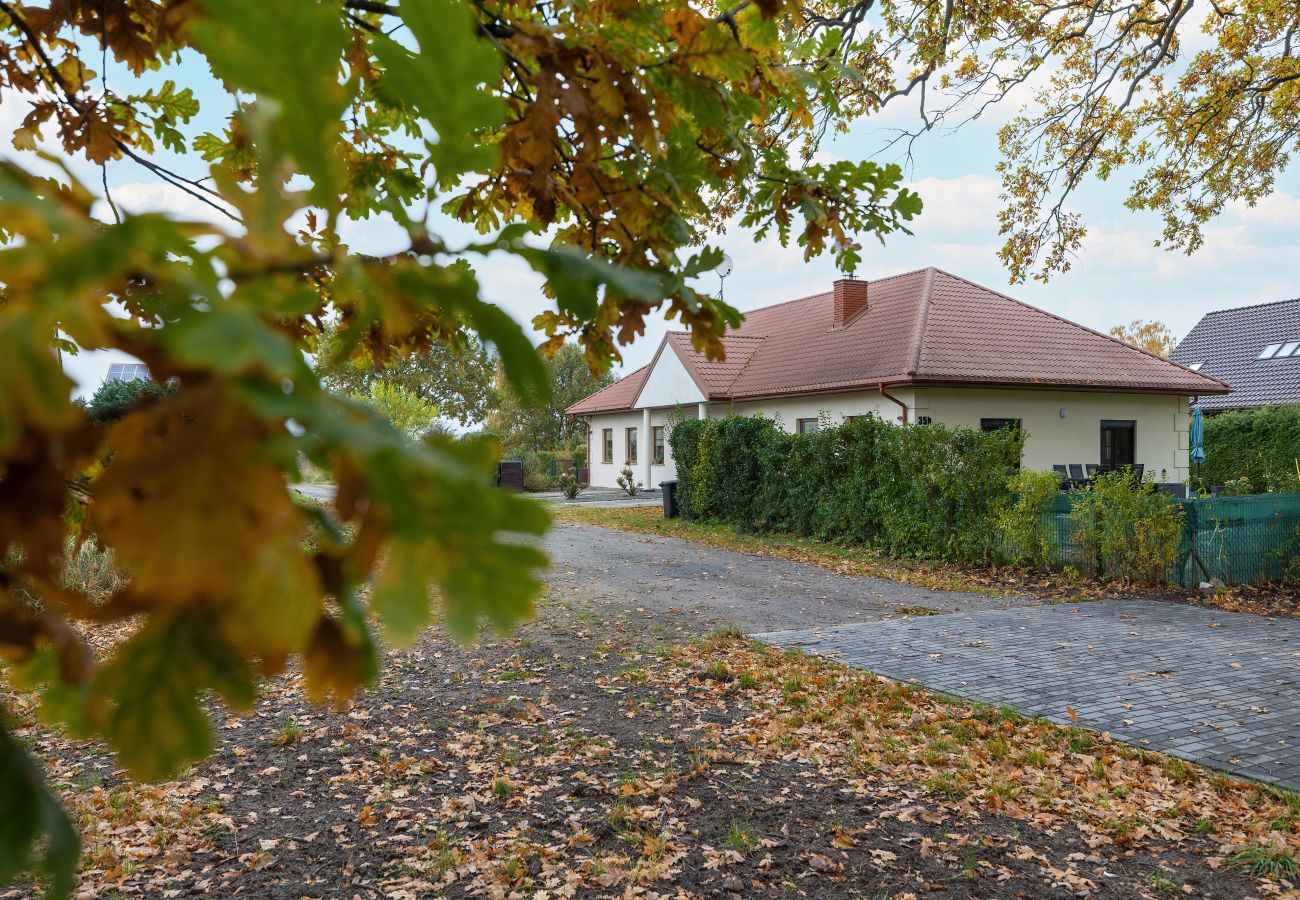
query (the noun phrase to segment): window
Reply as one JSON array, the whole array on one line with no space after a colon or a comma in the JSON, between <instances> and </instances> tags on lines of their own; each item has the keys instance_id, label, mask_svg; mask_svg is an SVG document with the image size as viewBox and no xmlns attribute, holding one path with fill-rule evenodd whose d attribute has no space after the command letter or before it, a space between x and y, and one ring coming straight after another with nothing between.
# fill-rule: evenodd
<instances>
[{"instance_id":1,"label":"window","mask_svg":"<svg viewBox=\"0 0 1300 900\"><path fill-rule=\"evenodd\" d=\"M819 429L818 418L801 418L797 420L797 434L809 434L816 433Z\"/></svg>"},{"instance_id":2,"label":"window","mask_svg":"<svg viewBox=\"0 0 1300 900\"><path fill-rule=\"evenodd\" d=\"M612 464L614 455L613 446L614 442L613 435L614 432L612 428L607 428L602 430L602 462L608 464Z\"/></svg>"},{"instance_id":3,"label":"window","mask_svg":"<svg viewBox=\"0 0 1300 900\"><path fill-rule=\"evenodd\" d=\"M1135 422L1130 420L1101 420L1101 447L1100 462L1103 467L1116 468L1133 465L1135 461Z\"/></svg>"},{"instance_id":4,"label":"window","mask_svg":"<svg viewBox=\"0 0 1300 900\"><path fill-rule=\"evenodd\" d=\"M1282 358L1291 356L1300 345L1300 341L1289 341L1283 345L1280 351L1276 354L1276 358Z\"/></svg>"},{"instance_id":5,"label":"window","mask_svg":"<svg viewBox=\"0 0 1300 900\"><path fill-rule=\"evenodd\" d=\"M637 463L637 440L638 430L635 426L625 429L626 439L626 457L625 462L629 465L633 465Z\"/></svg>"},{"instance_id":6,"label":"window","mask_svg":"<svg viewBox=\"0 0 1300 900\"><path fill-rule=\"evenodd\" d=\"M139 363L114 363L109 366L107 381L122 381L147 380L151 377L147 366Z\"/></svg>"},{"instance_id":7,"label":"window","mask_svg":"<svg viewBox=\"0 0 1300 900\"><path fill-rule=\"evenodd\" d=\"M1195 362L1187 367L1193 371L1199 371L1204 363L1202 362Z\"/></svg>"},{"instance_id":8,"label":"window","mask_svg":"<svg viewBox=\"0 0 1300 900\"><path fill-rule=\"evenodd\" d=\"M652 428L653 440L653 463L657 465L663 465L665 462L665 426L655 426Z\"/></svg>"},{"instance_id":9,"label":"window","mask_svg":"<svg viewBox=\"0 0 1300 900\"><path fill-rule=\"evenodd\" d=\"M1282 347L1282 343L1274 343L1266 346L1260 354L1258 359L1269 359L1274 357L1278 350Z\"/></svg>"},{"instance_id":10,"label":"window","mask_svg":"<svg viewBox=\"0 0 1300 900\"><path fill-rule=\"evenodd\" d=\"M985 432L993 432L1005 428L1009 428L1019 432L1022 426L1021 419L1015 418L981 418L980 423L981 430Z\"/></svg>"}]
</instances>

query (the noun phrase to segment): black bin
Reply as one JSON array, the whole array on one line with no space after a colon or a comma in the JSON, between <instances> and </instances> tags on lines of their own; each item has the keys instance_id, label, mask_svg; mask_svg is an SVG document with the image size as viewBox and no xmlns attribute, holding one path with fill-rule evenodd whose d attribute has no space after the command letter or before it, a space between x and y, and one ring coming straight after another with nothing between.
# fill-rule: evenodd
<instances>
[{"instance_id":1,"label":"black bin","mask_svg":"<svg viewBox=\"0 0 1300 900\"><path fill-rule=\"evenodd\" d=\"M667 480L659 483L663 497L664 518L674 518L679 515L675 493L677 485L677 480Z\"/></svg>"}]
</instances>

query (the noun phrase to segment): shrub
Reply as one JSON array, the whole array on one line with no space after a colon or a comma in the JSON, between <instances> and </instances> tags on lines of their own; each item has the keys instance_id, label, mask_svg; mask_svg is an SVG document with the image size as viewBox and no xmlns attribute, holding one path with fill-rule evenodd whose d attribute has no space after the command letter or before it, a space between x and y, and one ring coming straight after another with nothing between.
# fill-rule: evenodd
<instances>
[{"instance_id":1,"label":"shrub","mask_svg":"<svg viewBox=\"0 0 1300 900\"><path fill-rule=\"evenodd\" d=\"M95 423L103 424L116 420L150 398L169 393L170 389L151 380L143 379L137 379L128 381L114 380L105 381L96 391L86 407L88 417Z\"/></svg>"},{"instance_id":2,"label":"shrub","mask_svg":"<svg viewBox=\"0 0 1300 900\"><path fill-rule=\"evenodd\" d=\"M525 491L532 492L544 492L554 490L556 486L555 480L546 475L541 474L537 472L533 472L524 474L523 481L523 487Z\"/></svg>"},{"instance_id":3,"label":"shrub","mask_svg":"<svg viewBox=\"0 0 1300 900\"><path fill-rule=\"evenodd\" d=\"M1011 479L1010 486L1013 496L997 513L998 530L1009 559L1035 566L1045 567L1053 560L1055 552L1055 523L1051 517L1051 511L1060 493L1061 476L1053 471L1022 470Z\"/></svg>"},{"instance_id":4,"label":"shrub","mask_svg":"<svg viewBox=\"0 0 1300 900\"><path fill-rule=\"evenodd\" d=\"M580 494L583 489L576 476L572 471L566 471L561 473L558 479L559 489L566 498L570 499L574 499Z\"/></svg>"},{"instance_id":5,"label":"shrub","mask_svg":"<svg viewBox=\"0 0 1300 900\"><path fill-rule=\"evenodd\" d=\"M719 420L685 420L674 426L669 437L678 470L678 502L687 517L721 520L741 530L793 532L823 539L865 544L896 553L970 561L988 561L1000 554L995 512L1010 499L1010 478L1021 451L1021 436L1011 431L990 433L932 425L900 428L871 415L837 427L825 422L815 434L787 435L773 419L729 416Z\"/></svg>"},{"instance_id":6,"label":"shrub","mask_svg":"<svg viewBox=\"0 0 1300 900\"><path fill-rule=\"evenodd\" d=\"M1231 481L1246 479L1244 486L1239 480L1238 487L1248 486L1254 492L1292 492L1300 489L1300 479L1297 475L1296 460L1300 453L1300 404L1220 413L1204 419L1206 462L1199 467L1198 476L1204 485L1226 485Z\"/></svg>"},{"instance_id":7,"label":"shrub","mask_svg":"<svg viewBox=\"0 0 1300 900\"><path fill-rule=\"evenodd\" d=\"M1070 540L1082 551L1085 563L1098 575L1120 575L1158 582L1167 582L1182 550L1183 509L1165 495L1155 490L1151 479L1141 481L1128 472L1118 471L1096 477L1090 484L1071 493L1072 508L1069 517L1073 532Z\"/></svg>"},{"instance_id":8,"label":"shrub","mask_svg":"<svg viewBox=\"0 0 1300 900\"><path fill-rule=\"evenodd\" d=\"M630 467L624 467L616 480L617 483L629 496L634 497L643 486L642 482L636 480L633 472Z\"/></svg>"}]
</instances>

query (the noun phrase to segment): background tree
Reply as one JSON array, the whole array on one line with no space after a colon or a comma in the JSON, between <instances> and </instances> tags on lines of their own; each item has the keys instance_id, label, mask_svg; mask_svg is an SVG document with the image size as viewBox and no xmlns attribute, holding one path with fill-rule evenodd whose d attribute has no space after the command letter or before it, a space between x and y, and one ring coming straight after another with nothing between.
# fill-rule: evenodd
<instances>
[{"instance_id":1,"label":"background tree","mask_svg":"<svg viewBox=\"0 0 1300 900\"><path fill-rule=\"evenodd\" d=\"M466 426L485 421L498 396L494 381L496 366L491 354L475 335L464 335L459 344L433 343L423 352L408 354L389 360L382 369L377 369L366 355L351 357L340 352L342 340L337 323L328 322L314 339L313 368L327 389L345 395L368 395L380 384L395 388L437 409L437 414Z\"/></svg>"},{"instance_id":2,"label":"background tree","mask_svg":"<svg viewBox=\"0 0 1300 900\"><path fill-rule=\"evenodd\" d=\"M1126 324L1114 326L1108 331L1109 335L1140 349L1162 357L1168 357L1178 343L1173 334L1165 324L1155 320L1145 321L1136 319Z\"/></svg>"},{"instance_id":3,"label":"background tree","mask_svg":"<svg viewBox=\"0 0 1300 900\"><path fill-rule=\"evenodd\" d=\"M400 431L415 439L422 437L434 427L438 417L438 408L431 402L422 398L402 385L380 380L370 382L366 393L354 393L352 398L368 404Z\"/></svg>"},{"instance_id":4,"label":"background tree","mask_svg":"<svg viewBox=\"0 0 1300 900\"><path fill-rule=\"evenodd\" d=\"M566 343L544 361L552 397L546 404L529 404L510 389L504 369L497 370L497 393L500 398L498 404L488 418L488 430L496 435L507 450L529 450L535 452L562 449L578 449L586 438L583 424L563 414L565 409L592 393L614 382L611 375L596 376L592 374L580 349L574 345Z\"/></svg>"}]
</instances>

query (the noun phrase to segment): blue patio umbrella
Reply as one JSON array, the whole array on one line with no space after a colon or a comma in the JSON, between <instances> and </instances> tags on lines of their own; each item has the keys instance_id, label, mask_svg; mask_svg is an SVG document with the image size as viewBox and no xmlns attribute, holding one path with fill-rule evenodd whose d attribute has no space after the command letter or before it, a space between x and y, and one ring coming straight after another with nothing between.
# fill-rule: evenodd
<instances>
[{"instance_id":1,"label":"blue patio umbrella","mask_svg":"<svg viewBox=\"0 0 1300 900\"><path fill-rule=\"evenodd\" d=\"M1206 456L1204 448L1204 428L1202 409L1198 407L1193 410L1190 427L1190 459L1199 465L1205 461Z\"/></svg>"}]
</instances>

